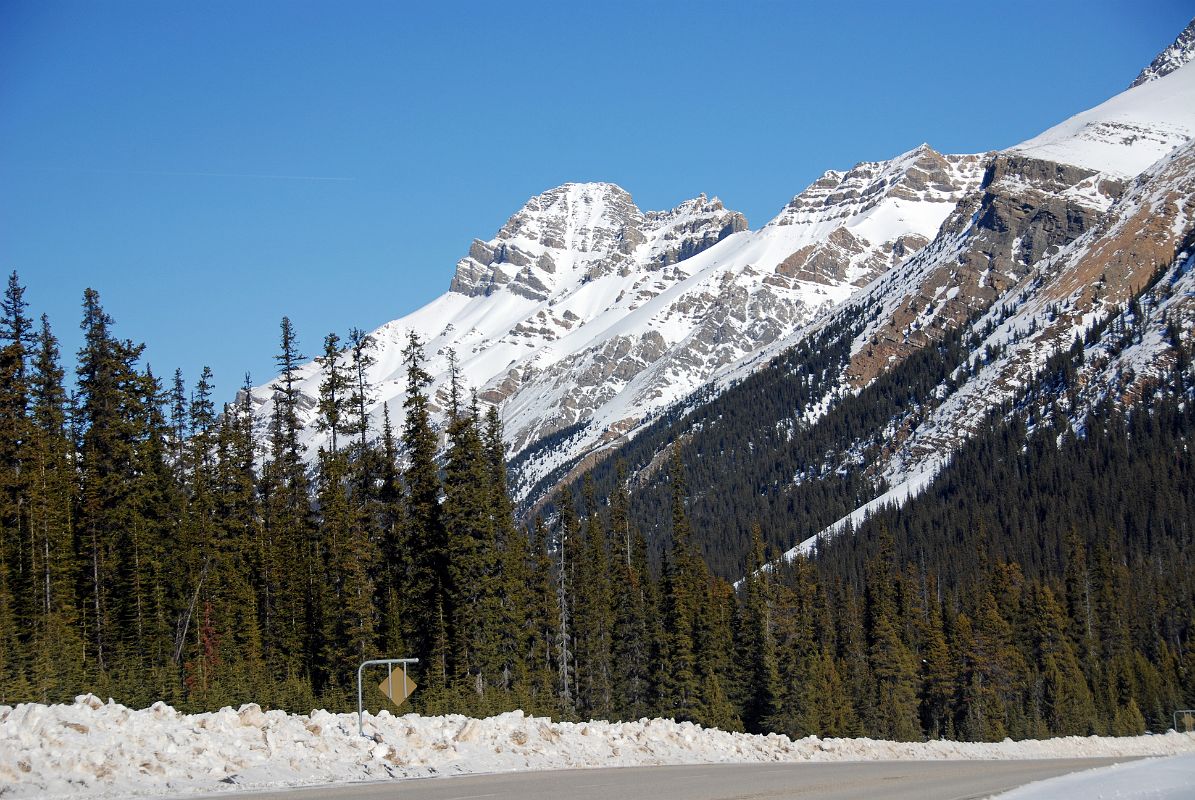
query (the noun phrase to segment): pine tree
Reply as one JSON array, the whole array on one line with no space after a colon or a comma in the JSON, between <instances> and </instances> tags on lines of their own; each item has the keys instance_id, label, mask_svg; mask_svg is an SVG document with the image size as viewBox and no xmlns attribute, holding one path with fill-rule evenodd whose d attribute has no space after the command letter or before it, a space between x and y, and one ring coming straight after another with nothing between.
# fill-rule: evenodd
<instances>
[{"instance_id":1,"label":"pine tree","mask_svg":"<svg viewBox=\"0 0 1195 800\"><path fill-rule=\"evenodd\" d=\"M444 594L447 583L447 544L440 503L442 490L436 458L438 439L432 427L426 391L432 380L425 370L422 343L412 330L403 354L407 372L407 387L404 405L406 412L402 441L408 463L404 475L405 490L404 529L400 545L407 562L406 595L403 599L404 640L410 653L420 659L421 671L425 678L423 697L430 702L438 702L437 697L449 682L448 643L448 625L445 615Z\"/></svg>"},{"instance_id":2,"label":"pine tree","mask_svg":"<svg viewBox=\"0 0 1195 800\"><path fill-rule=\"evenodd\" d=\"M492 633L498 624L495 535L487 491L489 473L478 427L477 408L465 408L454 353L450 352L450 397L448 437L449 442L444 472L444 499L442 510L447 546L447 579L444 595L449 624L451 675L462 687L472 689L479 710L487 705L487 688L500 683L497 648Z\"/></svg>"},{"instance_id":3,"label":"pine tree","mask_svg":"<svg viewBox=\"0 0 1195 800\"><path fill-rule=\"evenodd\" d=\"M496 405L487 408L484 441L487 499L494 530L493 536L496 558L495 592L492 598L497 606L497 620L492 634L496 650L497 662L495 666L498 684L515 706L525 705L531 702L535 692L532 676L533 664L526 656L535 646L537 625L534 609L535 604L533 577L536 564L535 554L528 536L517 529L507 483L507 468L501 421Z\"/></svg>"},{"instance_id":4,"label":"pine tree","mask_svg":"<svg viewBox=\"0 0 1195 800\"><path fill-rule=\"evenodd\" d=\"M0 577L7 582L7 613L12 617L12 640L8 645L11 649L6 660L23 668L24 649L16 637L16 619L29 619L34 612L35 589L34 551L22 510L29 474L27 462L30 435L28 415L29 395L28 368L31 323L26 314L25 290L14 271L10 276L0 309L0 460L0 563L7 563L7 574Z\"/></svg>"},{"instance_id":5,"label":"pine tree","mask_svg":"<svg viewBox=\"0 0 1195 800\"><path fill-rule=\"evenodd\" d=\"M557 693L559 707L565 715L575 714L576 693L575 689L573 625L573 561L576 557L573 553L578 535L578 526L571 491L566 489L561 492L557 502L560 518L555 546L556 564L556 660L558 672Z\"/></svg>"},{"instance_id":6,"label":"pine tree","mask_svg":"<svg viewBox=\"0 0 1195 800\"><path fill-rule=\"evenodd\" d=\"M617 468L617 481L610 500L610 522L611 540L614 550L611 555L613 580L612 585L614 613L612 639L612 677L615 717L634 720L647 716L650 710L650 695L652 637L651 622L654 618L654 588L647 561L646 544L639 530L632 530L628 512L629 501L625 465L620 463Z\"/></svg>"},{"instance_id":7,"label":"pine tree","mask_svg":"<svg viewBox=\"0 0 1195 800\"><path fill-rule=\"evenodd\" d=\"M121 579L129 576L135 548L135 529L133 525L135 477L132 472L137 461L137 408L141 383L134 366L143 348L115 339L111 333L112 319L102 310L98 293L89 288L84 295L84 343L77 357L78 394L76 423L80 429L79 455L80 495L77 515L80 544L86 561L82 595L93 656L100 674L120 663L130 630L122 623L138 615L135 603L141 594Z\"/></svg>"},{"instance_id":8,"label":"pine tree","mask_svg":"<svg viewBox=\"0 0 1195 800\"><path fill-rule=\"evenodd\" d=\"M609 556L606 532L601 519L592 482L587 475L582 484L586 518L581 528L583 535L576 550L575 626L578 698L578 710L586 719L609 719L613 709L612 685L611 638L613 625L612 588L610 582Z\"/></svg>"},{"instance_id":9,"label":"pine tree","mask_svg":"<svg viewBox=\"0 0 1195 800\"><path fill-rule=\"evenodd\" d=\"M281 373L276 381L269 427L269 456L263 467L260 484L263 514L263 579L265 583L262 635L266 661L277 670L277 680L295 685L308 681L317 644L312 631L312 600L318 597L313 528L310 505L310 489L304 457L304 447L300 440L298 372L301 359L294 330L288 318L283 317L280 327L280 352L274 357Z\"/></svg>"},{"instance_id":10,"label":"pine tree","mask_svg":"<svg viewBox=\"0 0 1195 800\"><path fill-rule=\"evenodd\" d=\"M253 415L250 392L251 382L246 375L245 384L235 403L226 405L220 419L216 439L215 508L219 526L219 548L215 582L221 602L217 624L222 635L225 668L221 689L224 703L234 705L248 698L264 696L266 692L261 633L258 617L259 600L251 580L259 572L261 531L254 470Z\"/></svg>"},{"instance_id":11,"label":"pine tree","mask_svg":"<svg viewBox=\"0 0 1195 800\"><path fill-rule=\"evenodd\" d=\"M47 316L42 316L30 382L31 408L29 476L25 506L31 540L36 594L30 674L35 698L45 703L68 700L82 683L83 644L77 624L75 589L78 574L72 538L73 450L66 427L66 402L58 343L51 330Z\"/></svg>"},{"instance_id":12,"label":"pine tree","mask_svg":"<svg viewBox=\"0 0 1195 800\"><path fill-rule=\"evenodd\" d=\"M528 619L529 623L525 647L525 658L529 675L528 679L532 700L528 709L531 713L553 715L560 713L561 707L558 701L556 672L554 659L558 637L559 612L557 602L557 588L552 576L552 564L549 548L550 534L541 516L537 517L527 538L531 593Z\"/></svg>"},{"instance_id":13,"label":"pine tree","mask_svg":"<svg viewBox=\"0 0 1195 800\"><path fill-rule=\"evenodd\" d=\"M746 691L742 715L744 726L748 732L763 733L772 729L779 707L779 677L775 641L771 623L772 611L768 573L764 568L764 548L761 531L758 524L752 524L752 547L742 588L743 622L738 646L739 660L745 666L743 679Z\"/></svg>"},{"instance_id":14,"label":"pine tree","mask_svg":"<svg viewBox=\"0 0 1195 800\"><path fill-rule=\"evenodd\" d=\"M660 710L676 720L701 721L707 711L701 706L702 689L698 673L695 634L700 606L700 594L705 588L701 583L696 557L691 548L691 532L685 507L686 488L679 448L674 446L671 459L670 479L672 484L672 547L665 571L663 596L664 632L657 681Z\"/></svg>"}]
</instances>

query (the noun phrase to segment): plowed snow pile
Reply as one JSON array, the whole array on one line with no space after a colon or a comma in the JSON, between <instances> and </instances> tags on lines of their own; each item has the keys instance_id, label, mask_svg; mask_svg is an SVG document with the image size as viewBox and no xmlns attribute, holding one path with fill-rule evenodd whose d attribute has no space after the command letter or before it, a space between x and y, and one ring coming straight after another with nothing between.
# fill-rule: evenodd
<instances>
[{"instance_id":1,"label":"plowed snow pile","mask_svg":"<svg viewBox=\"0 0 1195 800\"><path fill-rule=\"evenodd\" d=\"M570 723L526 716L517 711L482 720L459 716L365 715L366 737L359 736L356 714L263 712L256 704L187 716L162 703L140 711L84 694L71 705L26 704L0 707L0 797L104 797L187 793L482 772L609 766L729 762L1050 758L1055 757L1161 755L1195 752L1195 734L1173 733L1129 738L1077 737L991 744L950 742L898 743L866 739L791 739L781 735L745 735L658 719L624 723Z\"/></svg>"}]
</instances>

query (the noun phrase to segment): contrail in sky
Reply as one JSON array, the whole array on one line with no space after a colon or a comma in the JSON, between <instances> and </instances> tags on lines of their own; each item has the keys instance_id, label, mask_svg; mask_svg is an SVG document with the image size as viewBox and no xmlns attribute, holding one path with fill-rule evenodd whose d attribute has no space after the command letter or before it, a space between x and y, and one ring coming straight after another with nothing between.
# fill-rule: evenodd
<instances>
[{"instance_id":1,"label":"contrail in sky","mask_svg":"<svg viewBox=\"0 0 1195 800\"><path fill-rule=\"evenodd\" d=\"M119 175L133 175L175 177L202 177L304 181L331 182L354 182L356 178L348 177L247 173L236 173L189 171L136 170L57 167L23 167L32 171L55 172L68 172Z\"/></svg>"}]
</instances>

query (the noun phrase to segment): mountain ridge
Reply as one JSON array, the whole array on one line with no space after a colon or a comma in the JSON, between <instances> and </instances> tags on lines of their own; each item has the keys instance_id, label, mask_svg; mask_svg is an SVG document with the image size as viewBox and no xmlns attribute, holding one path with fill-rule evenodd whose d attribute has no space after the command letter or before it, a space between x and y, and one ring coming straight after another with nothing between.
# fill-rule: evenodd
<instances>
[{"instance_id":1,"label":"mountain ridge","mask_svg":"<svg viewBox=\"0 0 1195 800\"><path fill-rule=\"evenodd\" d=\"M857 313L858 300L874 309L851 343L844 372L815 405L798 413L807 423L957 327L1021 303L1047 263L1097 227L1151 166L1188 144L1195 132L1195 66L1155 69L1148 80L1003 152L946 156L923 144L887 161L861 162L848 170L827 170L759 229L750 230L743 216L703 194L666 211L641 211L626 190L612 183L568 183L531 197L490 240L474 240L456 268L449 292L413 313L384 325L369 335L377 359L368 376L378 395L372 413L376 422L384 405L401 422L402 350L413 331L425 345L432 382L432 414L444 415L450 352L464 383L500 409L516 465L510 482L518 502L533 504L559 477L574 474L689 398L716 393L843 316ZM909 416L881 435L890 439L883 461L868 468L880 487L923 486L961 439L947 437L915 458L919 417ZM303 420L309 449L321 442L313 426L320 368L314 361L301 369L300 390L309 399ZM1107 296L1126 297L1135 279L1122 274ZM269 384L253 392L259 411L268 410L273 390ZM980 397L973 418L982 417L991 404ZM1180 230L1185 223L1169 211L1160 215ZM970 423L956 417L952 424L964 432Z\"/></svg>"},{"instance_id":2,"label":"mountain ridge","mask_svg":"<svg viewBox=\"0 0 1195 800\"><path fill-rule=\"evenodd\" d=\"M666 211L640 211L626 191L610 183L566 184L532 197L489 241L475 240L457 266L449 292L412 314L384 325L369 335L376 363L368 375L379 396L372 412L377 420L385 402L393 419L401 421L401 350L412 330L426 343L435 412L443 411L449 349L453 349L465 383L477 389L482 399L501 408L514 453L563 428L585 422L585 433L568 453L554 454L557 463L623 436L657 411L704 385L768 343L784 337L923 245L959 198L981 178L983 156L944 156L923 145L886 162L863 162L846 171L827 171L759 230L747 230L745 217L703 194ZM300 369L300 391L309 398L303 421L309 450L319 446L320 436L313 426L320 365L313 361ZM252 392L261 417L268 411L274 389L270 383ZM514 485L529 486L543 474L535 468Z\"/></svg>"}]
</instances>

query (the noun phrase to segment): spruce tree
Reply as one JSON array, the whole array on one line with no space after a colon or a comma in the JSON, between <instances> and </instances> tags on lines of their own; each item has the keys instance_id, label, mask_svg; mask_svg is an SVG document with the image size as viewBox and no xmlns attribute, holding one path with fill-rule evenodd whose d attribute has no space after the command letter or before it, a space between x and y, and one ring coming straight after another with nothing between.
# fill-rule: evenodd
<instances>
[{"instance_id":1,"label":"spruce tree","mask_svg":"<svg viewBox=\"0 0 1195 800\"><path fill-rule=\"evenodd\" d=\"M705 711L701 704L702 689L698 673L695 634L701 599L700 595L705 590L690 542L691 532L685 507L686 489L679 447L674 446L671 458L670 478L672 485L672 546L665 570L663 596L664 632L657 678L658 704L662 712L677 720L701 721Z\"/></svg>"},{"instance_id":2,"label":"spruce tree","mask_svg":"<svg viewBox=\"0 0 1195 800\"><path fill-rule=\"evenodd\" d=\"M921 726L930 739L953 738L954 701L957 691L956 677L957 667L953 661L947 640L941 605L936 596L937 582L933 581L930 585L923 615L919 618L921 646Z\"/></svg>"},{"instance_id":3,"label":"spruce tree","mask_svg":"<svg viewBox=\"0 0 1195 800\"><path fill-rule=\"evenodd\" d=\"M454 355L450 350L450 396L447 456L444 471L444 500L442 508L447 547L446 558L448 580L445 586L444 600L449 619L451 673L463 690L472 690L475 708L484 709L488 703L487 689L500 683L496 642L492 635L498 624L495 535L488 497L489 470L479 431L476 405L465 407Z\"/></svg>"},{"instance_id":4,"label":"spruce tree","mask_svg":"<svg viewBox=\"0 0 1195 800\"><path fill-rule=\"evenodd\" d=\"M600 515L592 482L587 475L583 482L583 496L587 518L581 528L583 533L576 552L575 619L574 632L576 643L578 710L585 718L608 719L613 711L611 645L613 614L607 534Z\"/></svg>"},{"instance_id":5,"label":"spruce tree","mask_svg":"<svg viewBox=\"0 0 1195 800\"><path fill-rule=\"evenodd\" d=\"M743 609L741 630L737 650L740 663L744 665L745 693L742 716L746 731L754 733L764 733L772 729L778 711L779 681L775 641L771 623L772 612L768 571L764 570L764 548L761 531L758 524L752 524L752 549L741 591Z\"/></svg>"},{"instance_id":6,"label":"spruce tree","mask_svg":"<svg viewBox=\"0 0 1195 800\"><path fill-rule=\"evenodd\" d=\"M379 645L384 653L408 653L407 646L404 640L403 601L407 591L407 577L411 554L406 551L404 546L406 527L403 520L404 502L402 482L398 464L398 448L391 423L388 406L382 405L383 420L377 489L378 526L380 530L380 555L382 562L376 586L378 593L376 602L381 614L379 625Z\"/></svg>"},{"instance_id":7,"label":"spruce tree","mask_svg":"<svg viewBox=\"0 0 1195 800\"><path fill-rule=\"evenodd\" d=\"M224 702L232 705L265 695L265 667L258 614L260 602L253 585L260 561L260 516L255 488L253 415L249 379L246 375L245 385L235 402L225 406L219 421L216 440L215 506L219 527L218 567L215 582L219 590L220 610L216 623L222 636L222 650L225 660L220 689Z\"/></svg>"},{"instance_id":8,"label":"spruce tree","mask_svg":"<svg viewBox=\"0 0 1195 800\"><path fill-rule=\"evenodd\" d=\"M121 663L130 630L123 624L137 615L136 598L141 594L126 584L134 551L135 527L131 525L136 499L134 495L138 412L136 406L141 385L134 366L143 348L116 339L111 332L112 321L100 304L98 293L89 288L84 295L84 343L77 357L78 392L76 422L80 431L79 454L80 497L77 513L79 539L85 564L82 597L86 628L90 634L91 655L101 675Z\"/></svg>"},{"instance_id":9,"label":"spruce tree","mask_svg":"<svg viewBox=\"0 0 1195 800\"><path fill-rule=\"evenodd\" d=\"M647 716L650 710L650 692L654 587L647 563L646 544L640 532L632 529L629 517L629 501L625 465L620 463L617 468L617 481L610 499L610 519L612 576L612 594L614 610L612 641L612 676L615 717L633 720Z\"/></svg>"},{"instance_id":10,"label":"spruce tree","mask_svg":"<svg viewBox=\"0 0 1195 800\"><path fill-rule=\"evenodd\" d=\"M364 453L367 447L369 428L369 406L373 400L372 389L369 380L369 371L377 362L371 351L374 346L373 340L359 328L350 329L349 339L351 355L351 387L347 411L349 418L347 433L357 436L357 445L360 452Z\"/></svg>"},{"instance_id":11,"label":"spruce tree","mask_svg":"<svg viewBox=\"0 0 1195 800\"><path fill-rule=\"evenodd\" d=\"M551 556L549 550L550 533L542 517L537 517L527 538L528 545L527 560L530 576L531 593L529 615L529 628L525 646L525 660L528 666L530 691L532 696L531 707L527 710L537 714L555 715L561 712L557 689L558 683L555 658L557 650L559 614L556 584L553 579Z\"/></svg>"},{"instance_id":12,"label":"spruce tree","mask_svg":"<svg viewBox=\"0 0 1195 800\"><path fill-rule=\"evenodd\" d=\"M442 489L436 457L438 440L431 423L427 389L432 379L425 370L422 343L412 330L403 353L407 374L407 386L404 407L406 412L402 440L407 466L403 476L405 487L404 530L399 542L407 565L402 617L405 623L403 638L412 656L419 658L426 700L434 702L450 680L447 646L448 625L445 613L444 593L447 582L447 545L440 504Z\"/></svg>"},{"instance_id":13,"label":"spruce tree","mask_svg":"<svg viewBox=\"0 0 1195 800\"><path fill-rule=\"evenodd\" d=\"M1041 587L1035 592L1031 617L1037 667L1043 678L1042 702L1045 721L1051 735L1088 735L1095 730L1095 710L1091 694L1079 664L1078 656L1066 630L1067 623L1062 610L1049 587Z\"/></svg>"},{"instance_id":14,"label":"spruce tree","mask_svg":"<svg viewBox=\"0 0 1195 800\"><path fill-rule=\"evenodd\" d=\"M221 584L227 579L221 519L217 515L216 418L212 394L214 388L212 371L205 366L189 402L182 410L177 406L177 390L173 391L172 413L184 412L187 417L186 431L190 434L182 446L182 469L176 471L185 480L186 512L181 534L176 540L181 546L175 569L186 576L179 604L186 606L179 632L177 659L183 659L184 679L191 701L204 708L220 696L220 673L230 655L222 652L222 639L229 634ZM171 427L176 436L181 426L172 419Z\"/></svg>"},{"instance_id":15,"label":"spruce tree","mask_svg":"<svg viewBox=\"0 0 1195 800\"><path fill-rule=\"evenodd\" d=\"M19 644L17 621L13 611L13 600L8 581L8 570L4 560L0 557L0 705L12 705L29 700L31 689L27 681L21 657L22 649Z\"/></svg>"},{"instance_id":16,"label":"spruce tree","mask_svg":"<svg viewBox=\"0 0 1195 800\"><path fill-rule=\"evenodd\" d=\"M26 313L27 305L17 273L13 272L9 278L0 308L0 436L0 560L7 563L8 612L14 619L27 619L34 613L36 592L33 560L34 554L22 509L29 476L27 461L30 435L28 414L29 396L28 369L31 322ZM22 660L23 650L14 638L9 658L14 664Z\"/></svg>"},{"instance_id":17,"label":"spruce tree","mask_svg":"<svg viewBox=\"0 0 1195 800\"><path fill-rule=\"evenodd\" d=\"M83 643L77 621L75 589L79 576L72 535L73 467L73 448L67 433L66 401L58 342L51 330L47 316L42 316L30 381L31 418L26 513L31 540L36 593L30 673L35 698L44 703L68 700L82 683Z\"/></svg>"},{"instance_id":18,"label":"spruce tree","mask_svg":"<svg viewBox=\"0 0 1195 800\"><path fill-rule=\"evenodd\" d=\"M507 482L507 468L501 420L496 406L490 406L486 411L484 443L487 500L493 527L493 538L496 555L495 591L493 600L497 607L497 618L493 632L497 661L495 668L500 687L516 705L529 703L535 694L531 676L534 668L527 656L534 646L536 625L533 576L536 564L535 553L528 535L517 528Z\"/></svg>"},{"instance_id":19,"label":"spruce tree","mask_svg":"<svg viewBox=\"0 0 1195 800\"><path fill-rule=\"evenodd\" d=\"M293 327L287 317L283 317L280 326L280 351L274 358L281 372L275 382L272 412L269 425L269 456L263 467L260 483L263 515L262 569L265 584L262 635L266 660L276 671L276 679L284 685L290 703L303 703L301 687L309 681L312 664L318 645L312 629L312 601L318 597L317 581L322 580L316 570L309 484L304 456L305 447L300 440L298 369L302 359Z\"/></svg>"},{"instance_id":20,"label":"spruce tree","mask_svg":"<svg viewBox=\"0 0 1195 800\"><path fill-rule=\"evenodd\" d=\"M572 715L576 712L574 617L575 553L579 528L571 491L565 488L560 494L557 502L560 518L555 544L556 598L556 660L558 672L557 693L559 706L564 714Z\"/></svg>"}]
</instances>

